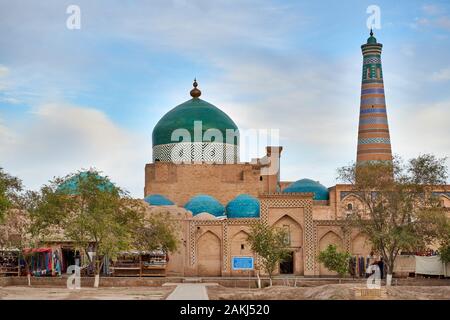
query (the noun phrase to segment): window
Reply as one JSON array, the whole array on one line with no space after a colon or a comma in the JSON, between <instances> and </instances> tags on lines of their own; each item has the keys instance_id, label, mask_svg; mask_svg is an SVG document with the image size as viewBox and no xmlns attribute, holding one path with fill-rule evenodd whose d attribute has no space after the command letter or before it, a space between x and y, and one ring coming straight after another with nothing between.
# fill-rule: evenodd
<instances>
[{"instance_id":1,"label":"window","mask_svg":"<svg viewBox=\"0 0 450 320\"><path fill-rule=\"evenodd\" d=\"M263 181L263 177L261 175L259 178L260 181Z\"/></svg>"},{"instance_id":2,"label":"window","mask_svg":"<svg viewBox=\"0 0 450 320\"><path fill-rule=\"evenodd\" d=\"M241 250L244 250L245 249L245 245L243 244L241 244Z\"/></svg>"},{"instance_id":3,"label":"window","mask_svg":"<svg viewBox=\"0 0 450 320\"><path fill-rule=\"evenodd\" d=\"M347 206L347 210L351 211L352 209L353 211L353 204L352 203L348 203Z\"/></svg>"}]
</instances>

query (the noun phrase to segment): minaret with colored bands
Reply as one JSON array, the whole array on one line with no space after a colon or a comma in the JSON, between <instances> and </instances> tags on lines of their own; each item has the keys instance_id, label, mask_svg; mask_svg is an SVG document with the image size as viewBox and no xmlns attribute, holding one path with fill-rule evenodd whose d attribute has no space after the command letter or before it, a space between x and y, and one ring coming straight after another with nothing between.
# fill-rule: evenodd
<instances>
[{"instance_id":1,"label":"minaret with colored bands","mask_svg":"<svg viewBox=\"0 0 450 320\"><path fill-rule=\"evenodd\" d=\"M363 57L363 66L361 95L357 155L357 164L362 164L368 161L392 161L392 155L385 99L383 77L381 58L382 44L378 43L371 30L367 43L361 46Z\"/></svg>"}]
</instances>

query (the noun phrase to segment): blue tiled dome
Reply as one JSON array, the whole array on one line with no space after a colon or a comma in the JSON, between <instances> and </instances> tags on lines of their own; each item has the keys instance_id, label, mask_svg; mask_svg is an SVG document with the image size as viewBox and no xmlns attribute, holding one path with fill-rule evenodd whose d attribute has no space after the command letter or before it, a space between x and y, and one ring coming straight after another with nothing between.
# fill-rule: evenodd
<instances>
[{"instance_id":1,"label":"blue tiled dome","mask_svg":"<svg viewBox=\"0 0 450 320\"><path fill-rule=\"evenodd\" d=\"M314 193L313 200L329 200L329 192L327 188L318 182L310 179L302 179L293 183L283 190L283 193Z\"/></svg>"},{"instance_id":2,"label":"blue tiled dome","mask_svg":"<svg viewBox=\"0 0 450 320\"><path fill-rule=\"evenodd\" d=\"M162 195L156 194L152 194L154 195L149 195L144 198L145 201L151 205L161 206L168 205L174 205L174 203L170 200Z\"/></svg>"},{"instance_id":3,"label":"blue tiled dome","mask_svg":"<svg viewBox=\"0 0 450 320\"><path fill-rule=\"evenodd\" d=\"M225 209L223 205L217 200L213 197L208 195L198 195L193 197L188 201L184 207L188 210L192 212L194 216L200 213L205 212L209 213L217 217L224 215Z\"/></svg>"},{"instance_id":4,"label":"blue tiled dome","mask_svg":"<svg viewBox=\"0 0 450 320\"><path fill-rule=\"evenodd\" d=\"M258 218L260 215L260 204L258 199L252 196L245 194L241 194L236 197L226 205L226 213L228 218Z\"/></svg>"},{"instance_id":5,"label":"blue tiled dome","mask_svg":"<svg viewBox=\"0 0 450 320\"><path fill-rule=\"evenodd\" d=\"M97 181L98 179L98 186L97 186L100 191L110 191L114 190L114 185L110 182L108 178L101 176L94 172L89 171L85 171L77 174L68 179L61 184L57 189L58 192L60 192L74 195L78 193L79 183L85 181L91 176L94 176Z\"/></svg>"}]
</instances>

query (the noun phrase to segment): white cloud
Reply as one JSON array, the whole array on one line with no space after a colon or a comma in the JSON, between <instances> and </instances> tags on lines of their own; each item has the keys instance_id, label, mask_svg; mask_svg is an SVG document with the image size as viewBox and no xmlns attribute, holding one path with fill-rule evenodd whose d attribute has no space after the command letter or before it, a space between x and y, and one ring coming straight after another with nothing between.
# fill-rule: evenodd
<instances>
[{"instance_id":1,"label":"white cloud","mask_svg":"<svg viewBox=\"0 0 450 320\"><path fill-rule=\"evenodd\" d=\"M5 67L7 66L1 65L0 66L0 77L3 77L8 75L9 73L9 68Z\"/></svg>"},{"instance_id":2,"label":"white cloud","mask_svg":"<svg viewBox=\"0 0 450 320\"><path fill-rule=\"evenodd\" d=\"M120 186L130 191L135 197L141 197L144 184L144 164L150 160L150 147L147 141L136 135L118 127L103 113L94 109L58 103L41 105L33 111L30 118L10 127L0 126L0 149L2 154L1 165L23 179L27 187L34 189L39 187L55 176L62 176L82 168L94 167L102 171Z\"/></svg>"},{"instance_id":3,"label":"white cloud","mask_svg":"<svg viewBox=\"0 0 450 320\"><path fill-rule=\"evenodd\" d=\"M436 81L446 81L450 80L450 67L446 68L444 68L438 71L432 73L431 78L431 80Z\"/></svg>"}]
</instances>

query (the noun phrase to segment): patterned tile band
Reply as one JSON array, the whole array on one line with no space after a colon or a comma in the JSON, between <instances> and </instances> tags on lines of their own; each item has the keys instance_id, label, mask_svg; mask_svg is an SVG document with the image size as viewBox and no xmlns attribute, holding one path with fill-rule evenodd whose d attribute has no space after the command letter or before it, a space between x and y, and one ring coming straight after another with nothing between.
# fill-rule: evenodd
<instances>
[{"instance_id":1,"label":"patterned tile band","mask_svg":"<svg viewBox=\"0 0 450 320\"><path fill-rule=\"evenodd\" d=\"M236 145L223 143L207 142L196 142L192 143L186 142L188 143L176 143L157 145L153 147L153 161L170 162L197 162L235 163L239 162L239 149Z\"/></svg>"},{"instance_id":2,"label":"patterned tile band","mask_svg":"<svg viewBox=\"0 0 450 320\"><path fill-rule=\"evenodd\" d=\"M369 124L387 124L387 118L383 117L372 117L368 118L364 118L359 120L360 125Z\"/></svg>"},{"instance_id":3,"label":"patterned tile band","mask_svg":"<svg viewBox=\"0 0 450 320\"><path fill-rule=\"evenodd\" d=\"M389 134L389 132L388 128L384 129L381 129L377 128L375 129L360 129L358 130L359 134L372 133L385 133Z\"/></svg>"},{"instance_id":4,"label":"patterned tile band","mask_svg":"<svg viewBox=\"0 0 450 320\"><path fill-rule=\"evenodd\" d=\"M364 64L381 64L381 58L377 56L372 56L370 57L365 57L363 61Z\"/></svg>"},{"instance_id":5,"label":"patterned tile band","mask_svg":"<svg viewBox=\"0 0 450 320\"><path fill-rule=\"evenodd\" d=\"M358 144L390 144L390 138L382 138L376 137L378 138L362 138L358 139Z\"/></svg>"},{"instance_id":6,"label":"patterned tile band","mask_svg":"<svg viewBox=\"0 0 450 320\"><path fill-rule=\"evenodd\" d=\"M363 89L361 92L362 95L369 94L384 94L384 89L382 88L373 88L369 89Z\"/></svg>"},{"instance_id":7,"label":"patterned tile band","mask_svg":"<svg viewBox=\"0 0 450 320\"><path fill-rule=\"evenodd\" d=\"M382 149L376 148L378 149L370 149L358 150L358 154L387 154L391 153L391 149ZM379 160L377 159L371 159L374 160Z\"/></svg>"},{"instance_id":8,"label":"patterned tile band","mask_svg":"<svg viewBox=\"0 0 450 320\"><path fill-rule=\"evenodd\" d=\"M385 103L385 99L384 97L366 98L362 97L361 100L361 104L364 105L384 105Z\"/></svg>"},{"instance_id":9,"label":"patterned tile band","mask_svg":"<svg viewBox=\"0 0 450 320\"><path fill-rule=\"evenodd\" d=\"M360 110L360 114L378 113L386 113L386 109L384 108L370 108L366 109L362 109Z\"/></svg>"}]
</instances>

